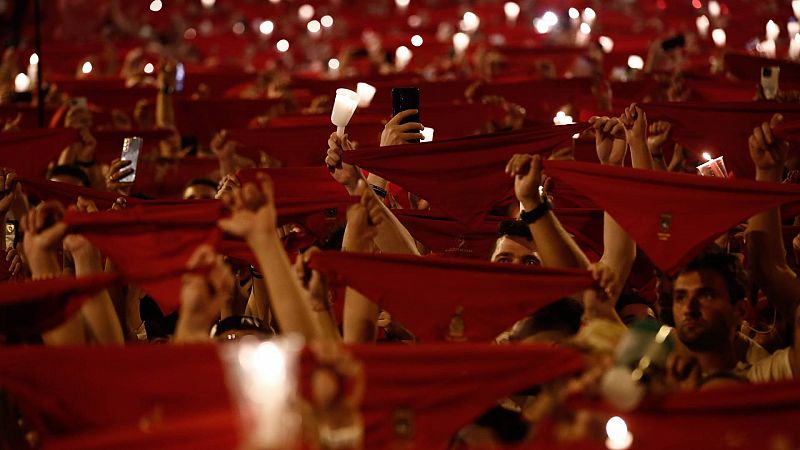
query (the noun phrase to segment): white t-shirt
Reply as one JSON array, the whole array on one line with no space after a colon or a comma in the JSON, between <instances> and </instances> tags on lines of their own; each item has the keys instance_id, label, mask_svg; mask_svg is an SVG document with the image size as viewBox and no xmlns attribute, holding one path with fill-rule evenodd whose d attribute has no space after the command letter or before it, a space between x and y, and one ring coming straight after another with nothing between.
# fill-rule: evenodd
<instances>
[{"instance_id":1,"label":"white t-shirt","mask_svg":"<svg viewBox=\"0 0 800 450\"><path fill-rule=\"evenodd\" d=\"M736 372L745 377L752 383L765 383L774 381L789 380L793 379L793 373L790 360L790 351L793 350L789 347L775 351L774 353L753 363L749 364L739 363Z\"/></svg>"}]
</instances>

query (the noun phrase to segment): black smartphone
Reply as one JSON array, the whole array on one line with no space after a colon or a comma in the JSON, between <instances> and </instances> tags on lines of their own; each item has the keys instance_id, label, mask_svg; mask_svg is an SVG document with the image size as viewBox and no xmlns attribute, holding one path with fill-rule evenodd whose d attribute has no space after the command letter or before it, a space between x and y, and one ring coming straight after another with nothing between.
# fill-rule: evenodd
<instances>
[{"instance_id":1,"label":"black smartphone","mask_svg":"<svg viewBox=\"0 0 800 450\"><path fill-rule=\"evenodd\" d=\"M418 113L405 118L401 122L401 124L412 122L420 123L420 96L419 89L414 87L392 88L392 117L404 110L414 109L418 111ZM408 140L407 142L412 143L416 143L420 142L420 139Z\"/></svg>"},{"instance_id":2,"label":"black smartphone","mask_svg":"<svg viewBox=\"0 0 800 450\"><path fill-rule=\"evenodd\" d=\"M686 44L685 37L683 34L681 34L665 40L661 43L662 51L669 51L678 48L684 48Z\"/></svg>"}]
</instances>

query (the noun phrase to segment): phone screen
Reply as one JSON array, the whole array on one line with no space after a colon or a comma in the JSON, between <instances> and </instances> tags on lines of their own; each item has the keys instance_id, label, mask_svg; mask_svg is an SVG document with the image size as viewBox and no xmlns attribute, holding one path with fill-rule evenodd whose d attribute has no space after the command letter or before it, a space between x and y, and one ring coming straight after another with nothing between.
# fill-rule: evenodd
<instances>
[{"instance_id":1,"label":"phone screen","mask_svg":"<svg viewBox=\"0 0 800 450\"><path fill-rule=\"evenodd\" d=\"M179 93L183 91L184 86L185 72L185 68L183 63L177 63L175 75L176 77L175 91Z\"/></svg>"},{"instance_id":2,"label":"phone screen","mask_svg":"<svg viewBox=\"0 0 800 450\"><path fill-rule=\"evenodd\" d=\"M420 107L420 93L418 88L410 87L405 87L401 88L392 88L392 117L403 110L415 109L419 111ZM420 123L420 112L417 113L402 120L401 124L412 122ZM407 142L420 142L419 138Z\"/></svg>"},{"instance_id":3,"label":"phone screen","mask_svg":"<svg viewBox=\"0 0 800 450\"><path fill-rule=\"evenodd\" d=\"M779 88L779 80L780 66L766 66L761 68L761 85L765 98L771 100L776 98Z\"/></svg>"},{"instance_id":4,"label":"phone screen","mask_svg":"<svg viewBox=\"0 0 800 450\"><path fill-rule=\"evenodd\" d=\"M120 179L119 182L130 183L135 182L138 160L142 144L142 137L129 137L124 139L121 157L122 160L132 162L126 168L134 169L132 173Z\"/></svg>"}]
</instances>

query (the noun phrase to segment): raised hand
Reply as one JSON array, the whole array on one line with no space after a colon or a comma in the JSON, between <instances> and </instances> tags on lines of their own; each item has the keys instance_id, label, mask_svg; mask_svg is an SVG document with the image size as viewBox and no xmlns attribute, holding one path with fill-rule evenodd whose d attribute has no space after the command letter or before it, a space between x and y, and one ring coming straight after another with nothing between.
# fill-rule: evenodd
<instances>
[{"instance_id":1,"label":"raised hand","mask_svg":"<svg viewBox=\"0 0 800 450\"><path fill-rule=\"evenodd\" d=\"M506 174L514 178L515 182L514 185L516 197L522 204L523 208L527 211L531 211L542 203L542 199L539 190L542 180L542 163L540 155L515 154L510 160L505 169Z\"/></svg>"},{"instance_id":2,"label":"raised hand","mask_svg":"<svg viewBox=\"0 0 800 450\"><path fill-rule=\"evenodd\" d=\"M23 277L28 271L25 263L23 260L22 255L18 252L16 248L9 248L6 253L5 259L9 264L8 270L11 275L12 279L18 279Z\"/></svg>"},{"instance_id":3,"label":"raised hand","mask_svg":"<svg viewBox=\"0 0 800 450\"><path fill-rule=\"evenodd\" d=\"M298 255L293 266L294 271L310 302L313 311L321 311L330 309L329 291L326 278L319 272L315 270L307 269L306 265L312 255L321 250L316 247L312 247L300 255Z\"/></svg>"},{"instance_id":4,"label":"raised hand","mask_svg":"<svg viewBox=\"0 0 800 450\"><path fill-rule=\"evenodd\" d=\"M626 138L624 126L618 118L601 117L595 116L589 119L589 121L595 134L596 148L597 154L601 163L622 166L625 156L627 150L624 144Z\"/></svg>"},{"instance_id":5,"label":"raised hand","mask_svg":"<svg viewBox=\"0 0 800 450\"><path fill-rule=\"evenodd\" d=\"M399 123L406 118L418 113L418 110L412 109L402 111L395 115L385 126L381 136L380 147L387 146L404 144L408 143L407 141L424 138L421 131L425 127L421 124L416 122L401 124Z\"/></svg>"},{"instance_id":6,"label":"raised hand","mask_svg":"<svg viewBox=\"0 0 800 450\"><path fill-rule=\"evenodd\" d=\"M109 168L107 177L106 178L106 187L108 191L123 195L129 195L131 189L132 183L128 182L121 182L120 180L133 173L134 169L129 167L132 161L122 160L118 158L113 160Z\"/></svg>"},{"instance_id":7,"label":"raised hand","mask_svg":"<svg viewBox=\"0 0 800 450\"><path fill-rule=\"evenodd\" d=\"M4 220L12 204L20 192L20 185L16 181L16 174L13 170L5 168L0 168L0 220Z\"/></svg>"},{"instance_id":8,"label":"raised hand","mask_svg":"<svg viewBox=\"0 0 800 450\"><path fill-rule=\"evenodd\" d=\"M349 207L347 214L347 226L343 245L346 251L353 251L366 252L372 250L372 244L374 239L377 235L377 226L384 220L383 209L376 196L372 193L364 180L359 180L355 191L356 195L360 195L360 202Z\"/></svg>"},{"instance_id":9,"label":"raised hand","mask_svg":"<svg viewBox=\"0 0 800 450\"><path fill-rule=\"evenodd\" d=\"M69 234L64 237L63 242L63 248L66 253L70 254L73 260L90 260L99 264L100 260L100 255L96 248L85 238L81 235L77 234ZM99 211L96 204L92 201L79 196L77 202L73 207L74 210L84 213L91 213Z\"/></svg>"},{"instance_id":10,"label":"raised hand","mask_svg":"<svg viewBox=\"0 0 800 450\"><path fill-rule=\"evenodd\" d=\"M219 184L215 199L221 199L226 192L231 192L235 188L241 188L241 183L236 175L226 174L222 179Z\"/></svg>"},{"instance_id":11,"label":"raised hand","mask_svg":"<svg viewBox=\"0 0 800 450\"><path fill-rule=\"evenodd\" d=\"M325 162L331 172L333 178L338 182L344 186L351 195L355 195L356 186L359 180L363 178L359 169L355 166L348 164L342 163L343 152L353 150L352 142L348 138L346 133L341 139L335 131L329 138L328 143L329 148L326 157Z\"/></svg>"},{"instance_id":12,"label":"raised hand","mask_svg":"<svg viewBox=\"0 0 800 450\"><path fill-rule=\"evenodd\" d=\"M663 153L662 147L671 134L671 123L664 121L656 121L649 125L648 129L647 144L649 151L652 155L662 155Z\"/></svg>"},{"instance_id":13,"label":"raised hand","mask_svg":"<svg viewBox=\"0 0 800 450\"><path fill-rule=\"evenodd\" d=\"M234 278L229 267L225 264L222 256L215 253L211 247L206 245L201 245L195 251L187 263L188 272L184 274L181 295L180 317L176 328L175 339L179 342L195 341L208 339L208 334L213 322L219 317L221 305L233 295Z\"/></svg>"},{"instance_id":14,"label":"raised hand","mask_svg":"<svg viewBox=\"0 0 800 450\"><path fill-rule=\"evenodd\" d=\"M58 202L48 202L40 205L24 216L20 221L20 229L24 232L23 249L25 259L28 263L34 278L57 276L60 269L55 253L68 227L61 220L63 216L63 208Z\"/></svg>"},{"instance_id":15,"label":"raised hand","mask_svg":"<svg viewBox=\"0 0 800 450\"><path fill-rule=\"evenodd\" d=\"M788 156L789 146L787 142L777 139L774 135L774 128L784 120L782 114L774 114L769 122L765 122L754 129L748 140L750 155L757 169L757 179L773 181L779 181L783 171L784 165Z\"/></svg>"},{"instance_id":16,"label":"raised hand","mask_svg":"<svg viewBox=\"0 0 800 450\"><path fill-rule=\"evenodd\" d=\"M237 142L228 139L227 130L222 130L214 135L210 143L210 146L213 153L221 160L234 158L236 152Z\"/></svg>"},{"instance_id":17,"label":"raised hand","mask_svg":"<svg viewBox=\"0 0 800 450\"><path fill-rule=\"evenodd\" d=\"M624 113L620 116L620 120L624 126L627 140L629 145L633 145L636 143L641 143L646 145L648 125L646 115L643 109L639 107L636 103L633 103L625 109Z\"/></svg>"},{"instance_id":18,"label":"raised hand","mask_svg":"<svg viewBox=\"0 0 800 450\"><path fill-rule=\"evenodd\" d=\"M250 243L268 234L276 234L277 215L274 198L273 183L267 175L259 174L259 187L252 183L247 183L241 188L234 188L230 191L222 194L222 201L231 212L230 217L218 220L218 225L222 230L235 236L243 238Z\"/></svg>"}]
</instances>

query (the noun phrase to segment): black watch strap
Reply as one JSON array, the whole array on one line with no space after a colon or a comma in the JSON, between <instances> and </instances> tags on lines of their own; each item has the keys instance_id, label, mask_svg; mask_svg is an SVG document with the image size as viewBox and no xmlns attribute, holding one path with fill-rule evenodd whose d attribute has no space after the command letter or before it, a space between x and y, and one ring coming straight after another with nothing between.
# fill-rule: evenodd
<instances>
[{"instance_id":1,"label":"black watch strap","mask_svg":"<svg viewBox=\"0 0 800 450\"><path fill-rule=\"evenodd\" d=\"M542 203L531 211L522 211L520 214L520 220L528 224L534 223L542 217L549 211L552 209L552 205L548 197L543 197Z\"/></svg>"}]
</instances>

